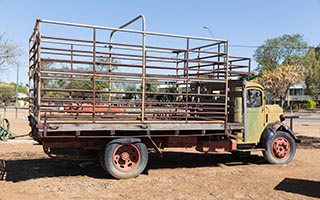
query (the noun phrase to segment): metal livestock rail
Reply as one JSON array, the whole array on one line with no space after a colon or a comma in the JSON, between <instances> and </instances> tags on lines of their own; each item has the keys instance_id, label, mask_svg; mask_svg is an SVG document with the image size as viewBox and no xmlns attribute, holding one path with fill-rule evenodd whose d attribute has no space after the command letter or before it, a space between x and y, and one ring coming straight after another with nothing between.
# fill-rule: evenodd
<instances>
[{"instance_id":1,"label":"metal livestock rail","mask_svg":"<svg viewBox=\"0 0 320 200\"><path fill-rule=\"evenodd\" d=\"M44 20L37 20L29 42L30 112L29 120L34 134L39 133L41 138L103 138L119 136L156 136L174 135L179 136L228 134L230 130L245 130L245 82L238 78L249 75L250 69L250 59L246 58L228 56L228 40L149 32L145 30L145 20L142 15L117 28L104 27ZM141 30L126 29L127 26L139 26L132 22L142 21ZM242 109L236 109L236 101L242 102Z\"/></svg>"}]
</instances>

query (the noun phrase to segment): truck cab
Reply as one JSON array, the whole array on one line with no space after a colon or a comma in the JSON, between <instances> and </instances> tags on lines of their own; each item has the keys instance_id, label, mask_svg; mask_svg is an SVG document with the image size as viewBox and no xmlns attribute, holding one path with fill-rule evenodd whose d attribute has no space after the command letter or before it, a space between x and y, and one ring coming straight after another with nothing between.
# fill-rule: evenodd
<instances>
[{"instance_id":1,"label":"truck cab","mask_svg":"<svg viewBox=\"0 0 320 200\"><path fill-rule=\"evenodd\" d=\"M245 143L256 143L260 141L261 134L266 127L270 123L278 122L280 120L280 116L284 113L280 106L276 104L272 105L267 105L266 102L265 92L262 86L256 83L252 82L247 82L246 113L246 129L247 137Z\"/></svg>"},{"instance_id":2,"label":"truck cab","mask_svg":"<svg viewBox=\"0 0 320 200\"><path fill-rule=\"evenodd\" d=\"M259 148L263 148L263 154L267 162L275 164L285 164L290 162L294 156L296 148L296 143L301 142L290 128L281 122L284 121L283 110L279 105L275 104L271 105L266 103L266 98L264 89L261 85L254 82L246 82L246 97L245 128L245 138L240 132L240 139L237 138L238 148L235 152L242 149L242 147L248 148L251 144L254 149ZM238 102L237 108L241 107L240 102Z\"/></svg>"}]
</instances>

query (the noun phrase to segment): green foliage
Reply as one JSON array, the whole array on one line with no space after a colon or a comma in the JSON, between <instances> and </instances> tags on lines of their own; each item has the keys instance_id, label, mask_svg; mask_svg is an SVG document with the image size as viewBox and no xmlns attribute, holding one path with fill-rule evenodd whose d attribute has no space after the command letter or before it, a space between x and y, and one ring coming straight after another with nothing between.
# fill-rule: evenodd
<instances>
[{"instance_id":1,"label":"green foliage","mask_svg":"<svg viewBox=\"0 0 320 200\"><path fill-rule=\"evenodd\" d=\"M14 98L15 93L15 89L12 85L1 83L0 84L0 101L6 105L8 105Z\"/></svg>"},{"instance_id":2,"label":"green foliage","mask_svg":"<svg viewBox=\"0 0 320 200\"><path fill-rule=\"evenodd\" d=\"M179 93L180 88L177 88L176 85L168 85L165 89L164 87L164 91L160 91L166 93L166 94L157 95L156 98L157 100L166 101L175 101L177 96L178 95L173 95L168 93L172 93L176 94Z\"/></svg>"},{"instance_id":3,"label":"green foliage","mask_svg":"<svg viewBox=\"0 0 320 200\"><path fill-rule=\"evenodd\" d=\"M304 40L302 35L297 34L290 35L286 34L276 38L266 40L264 44L258 47L255 52L253 57L258 64L258 68L257 69L259 73L263 70L272 70L282 65L288 64L289 65L300 65L303 63L303 59L306 53L308 44Z\"/></svg>"},{"instance_id":4,"label":"green foliage","mask_svg":"<svg viewBox=\"0 0 320 200\"><path fill-rule=\"evenodd\" d=\"M320 45L318 46L314 49L315 51L315 56L317 60L320 60Z\"/></svg>"},{"instance_id":5,"label":"green foliage","mask_svg":"<svg viewBox=\"0 0 320 200\"><path fill-rule=\"evenodd\" d=\"M13 102L15 101L16 89L16 83L9 83L11 84L4 83L0 83L0 101L5 104L7 105L11 102ZM28 94L28 89L27 87L20 84L19 84L18 88L18 92L21 93ZM25 100L27 100L26 98Z\"/></svg>"},{"instance_id":6,"label":"green foliage","mask_svg":"<svg viewBox=\"0 0 320 200\"><path fill-rule=\"evenodd\" d=\"M75 80L65 86L69 89L74 89L75 91L75 92L72 92L72 96L75 98L91 98L93 97L93 93L91 92L76 91L76 90L91 90L93 89L93 85L92 81L80 80Z\"/></svg>"},{"instance_id":7,"label":"green foliage","mask_svg":"<svg viewBox=\"0 0 320 200\"><path fill-rule=\"evenodd\" d=\"M27 87L25 85L24 87L22 83L21 82L18 86L18 92L21 93L28 94L29 92ZM16 83L11 82L10 85L14 87L12 88L16 88Z\"/></svg>"},{"instance_id":8,"label":"green foliage","mask_svg":"<svg viewBox=\"0 0 320 200\"><path fill-rule=\"evenodd\" d=\"M146 84L145 92L147 93L146 96L148 99L155 99L156 97L156 95L155 94L151 94L149 93L157 92L158 90L158 86L157 84L147 83Z\"/></svg>"},{"instance_id":9,"label":"green foliage","mask_svg":"<svg viewBox=\"0 0 320 200\"><path fill-rule=\"evenodd\" d=\"M285 110L290 110L290 109L294 110L303 109L312 109L316 108L316 102L312 100L303 100L305 101L291 102L291 105L286 107Z\"/></svg>"},{"instance_id":10,"label":"green foliage","mask_svg":"<svg viewBox=\"0 0 320 200\"><path fill-rule=\"evenodd\" d=\"M64 79L58 78L60 79L55 78L56 74L47 73L45 74L41 74L50 77L52 76L52 79L42 79L42 88L65 89L70 89L72 92L65 92L49 91L51 92L46 91L42 93L42 97L59 98L67 98L71 96L74 98L93 98L93 89L94 87L93 76L85 73L81 74L72 75L72 77L69 75L58 75L64 77ZM101 58L97 60L96 71L99 72L109 71L109 67L111 66L112 70L117 70L117 66L110 65L109 58ZM105 91L109 88L109 84L107 79L105 80L95 80L95 91ZM54 62L42 62L42 68L57 68L61 69L70 70L70 67L66 66L56 66ZM76 69L79 71L87 71L91 73L93 69L91 65L90 67L80 67ZM106 93L100 93L101 97L106 97L109 95ZM117 63L116 59L111 61L113 64Z\"/></svg>"},{"instance_id":11,"label":"green foliage","mask_svg":"<svg viewBox=\"0 0 320 200\"><path fill-rule=\"evenodd\" d=\"M258 76L257 72L254 71L250 72L251 73L247 76L243 76L239 79L243 80L250 81L258 77Z\"/></svg>"},{"instance_id":12,"label":"green foliage","mask_svg":"<svg viewBox=\"0 0 320 200\"><path fill-rule=\"evenodd\" d=\"M109 71L109 68L111 68L111 71L114 71L118 69L117 66L114 65L118 63L118 61L112 58L98 58L96 64L97 64L96 67L96 71Z\"/></svg>"},{"instance_id":13,"label":"green foliage","mask_svg":"<svg viewBox=\"0 0 320 200\"><path fill-rule=\"evenodd\" d=\"M124 91L135 92L139 91L138 90L137 85L133 83L128 83L123 86L124 87ZM136 94L130 93L126 93L123 98L124 99L137 99L138 97L138 95Z\"/></svg>"},{"instance_id":14,"label":"green foliage","mask_svg":"<svg viewBox=\"0 0 320 200\"><path fill-rule=\"evenodd\" d=\"M304 59L304 64L307 71L307 75L305 81L305 83L307 87L307 91L313 98L317 100L318 99L318 95L320 95L320 59L317 58L317 55L320 51L320 46L317 47L318 48L311 49L308 51L307 55Z\"/></svg>"},{"instance_id":15,"label":"green foliage","mask_svg":"<svg viewBox=\"0 0 320 200\"><path fill-rule=\"evenodd\" d=\"M311 109L316 108L316 102L312 100L305 100L307 101L303 101L304 107L307 108Z\"/></svg>"}]
</instances>

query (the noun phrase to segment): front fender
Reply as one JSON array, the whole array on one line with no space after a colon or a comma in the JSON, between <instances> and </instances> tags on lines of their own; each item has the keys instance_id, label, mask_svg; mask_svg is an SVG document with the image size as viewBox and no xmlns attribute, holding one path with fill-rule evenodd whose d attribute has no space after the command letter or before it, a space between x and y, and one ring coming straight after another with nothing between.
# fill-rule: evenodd
<instances>
[{"instance_id":1,"label":"front fender","mask_svg":"<svg viewBox=\"0 0 320 200\"><path fill-rule=\"evenodd\" d=\"M279 131L283 131L289 133L294 139L296 143L301 143L301 140L298 138L297 137L293 131L290 127L282 123L281 122L281 126L276 130Z\"/></svg>"},{"instance_id":2,"label":"front fender","mask_svg":"<svg viewBox=\"0 0 320 200\"><path fill-rule=\"evenodd\" d=\"M291 128L284 124L280 122L275 122L267 125L262 134L260 139L259 146L263 148L266 148L267 141L269 141L277 131L283 131L289 133L295 141L296 143L300 143L302 141L298 138L297 138L293 131L292 132Z\"/></svg>"}]
</instances>

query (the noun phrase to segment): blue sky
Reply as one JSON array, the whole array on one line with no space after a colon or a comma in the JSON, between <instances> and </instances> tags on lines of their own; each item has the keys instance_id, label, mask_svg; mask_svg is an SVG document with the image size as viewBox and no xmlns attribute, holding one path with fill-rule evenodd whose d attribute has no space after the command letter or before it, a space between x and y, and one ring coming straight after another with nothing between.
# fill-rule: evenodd
<instances>
[{"instance_id":1,"label":"blue sky","mask_svg":"<svg viewBox=\"0 0 320 200\"><path fill-rule=\"evenodd\" d=\"M222 1L210 0L200 0L196 1L188 0L163 0L159 1L145 0L111 0L107 1L97 0L79 0L75 1L69 0L34 0L30 1L16 0L0 0L1 11L0 14L0 34L5 33L7 37L17 44L23 53L19 61L22 63L20 70L20 81L24 83L28 82L27 72L28 68L28 40L33 28L36 19L45 19L103 26L116 27L141 14L145 15L147 27L148 31L190 35L204 37L211 37L210 33L202 27L205 25L210 28L215 37L229 40L230 45L260 46L265 40L287 34L299 33L303 35L306 41L312 46L320 44L320 0L268 0L263 1L253 0L226 0ZM252 57L255 49L253 48L230 47L230 53L234 55ZM0 76L0 81L11 82L16 82L16 76L15 66L12 66L12 70ZM253 68L257 65L253 62Z\"/></svg>"}]
</instances>

